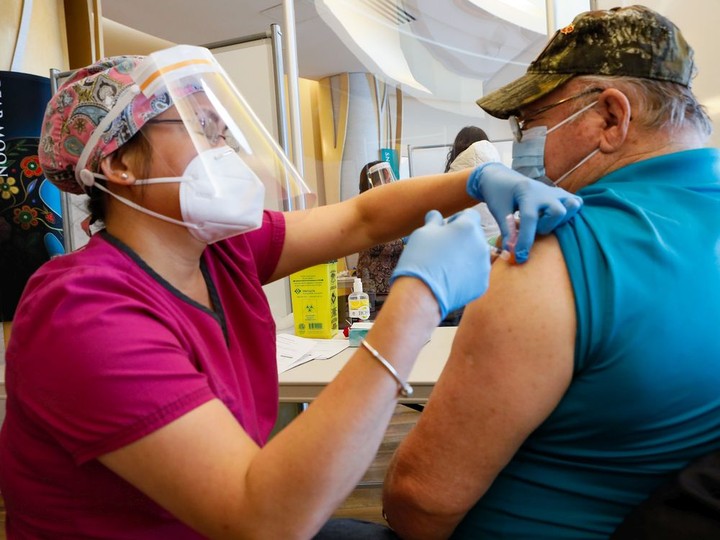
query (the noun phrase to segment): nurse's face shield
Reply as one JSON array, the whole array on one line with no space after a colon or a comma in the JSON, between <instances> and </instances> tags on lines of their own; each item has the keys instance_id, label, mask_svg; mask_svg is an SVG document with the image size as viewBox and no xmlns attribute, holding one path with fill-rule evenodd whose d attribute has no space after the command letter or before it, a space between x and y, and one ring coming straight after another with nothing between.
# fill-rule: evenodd
<instances>
[{"instance_id":1,"label":"nurse's face shield","mask_svg":"<svg viewBox=\"0 0 720 540\"><path fill-rule=\"evenodd\" d=\"M372 188L391 183L397 180L396 179L389 162L381 162L369 167L367 175L369 183Z\"/></svg>"},{"instance_id":2,"label":"nurse's face shield","mask_svg":"<svg viewBox=\"0 0 720 540\"><path fill-rule=\"evenodd\" d=\"M300 210L315 205L315 198L283 151L265 128L213 55L205 48L183 45L150 54L132 73L133 78L146 98L166 91L176 112L150 119L147 124L174 124L185 132L201 159L207 175L213 177L213 167L208 166L203 152L220 147L228 147L238 154L251 171L261 180L265 187L265 208L277 210ZM209 161L214 153L208 153Z\"/></svg>"}]
</instances>

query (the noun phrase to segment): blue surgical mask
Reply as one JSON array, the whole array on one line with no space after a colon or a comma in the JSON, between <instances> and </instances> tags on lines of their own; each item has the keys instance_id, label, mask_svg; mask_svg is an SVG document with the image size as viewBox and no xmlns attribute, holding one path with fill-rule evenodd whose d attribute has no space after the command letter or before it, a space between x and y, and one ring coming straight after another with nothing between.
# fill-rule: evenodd
<instances>
[{"instance_id":1,"label":"blue surgical mask","mask_svg":"<svg viewBox=\"0 0 720 540\"><path fill-rule=\"evenodd\" d=\"M522 131L522 141L513 141L512 150L512 169L526 176L537 180L549 185L557 185L569 175L598 152L599 148L594 150L577 164L554 182L545 175L544 154L547 135L575 118L595 105L598 101L594 101L574 113L548 130L547 126L538 126Z\"/></svg>"},{"instance_id":2,"label":"blue surgical mask","mask_svg":"<svg viewBox=\"0 0 720 540\"><path fill-rule=\"evenodd\" d=\"M545 144L548 131L547 126L538 126L524 130L521 141L513 141L512 148L512 169L526 176L550 185L552 185L552 181L545 175L544 156Z\"/></svg>"}]
</instances>

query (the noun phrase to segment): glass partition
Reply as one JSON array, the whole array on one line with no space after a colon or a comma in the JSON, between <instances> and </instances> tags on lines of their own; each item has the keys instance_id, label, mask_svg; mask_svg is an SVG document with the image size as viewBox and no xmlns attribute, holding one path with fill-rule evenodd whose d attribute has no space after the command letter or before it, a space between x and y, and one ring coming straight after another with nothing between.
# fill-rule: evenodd
<instances>
[{"instance_id":1,"label":"glass partition","mask_svg":"<svg viewBox=\"0 0 720 540\"><path fill-rule=\"evenodd\" d=\"M509 142L511 135L506 122L489 117L474 103L477 99L523 74L531 60L539 54L547 40L549 26L554 31L555 5L548 10L545 0L461 0L455 1L419 0L315 0L314 4L320 17L352 53L365 70L387 85L391 94L401 92L401 106L392 95L387 101L388 106L395 109L390 116L393 121L377 126L381 139L376 146L392 145L400 155L399 177L444 171L448 150L459 131L467 125L482 128L490 141L498 144L498 152L509 160ZM563 15L574 6L577 12L589 9L589 1L563 2Z\"/></svg>"}]
</instances>

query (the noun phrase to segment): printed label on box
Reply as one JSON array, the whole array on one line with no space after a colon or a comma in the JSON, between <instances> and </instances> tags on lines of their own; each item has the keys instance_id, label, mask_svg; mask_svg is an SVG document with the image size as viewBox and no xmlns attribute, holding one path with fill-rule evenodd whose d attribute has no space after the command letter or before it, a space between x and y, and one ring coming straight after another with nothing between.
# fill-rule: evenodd
<instances>
[{"instance_id":1,"label":"printed label on box","mask_svg":"<svg viewBox=\"0 0 720 540\"><path fill-rule=\"evenodd\" d=\"M336 261L330 261L295 273L290 276L290 280L293 314L296 335L304 337L326 339L332 338L338 331L337 274L337 266Z\"/></svg>"}]
</instances>

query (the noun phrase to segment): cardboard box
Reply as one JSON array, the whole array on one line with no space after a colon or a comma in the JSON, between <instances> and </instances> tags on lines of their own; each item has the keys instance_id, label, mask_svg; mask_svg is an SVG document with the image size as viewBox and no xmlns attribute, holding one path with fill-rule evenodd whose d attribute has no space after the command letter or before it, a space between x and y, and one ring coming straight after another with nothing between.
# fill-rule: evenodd
<instances>
[{"instance_id":1,"label":"cardboard box","mask_svg":"<svg viewBox=\"0 0 720 540\"><path fill-rule=\"evenodd\" d=\"M349 347L359 347L361 342L365 337L374 324L370 321L364 321L362 322L353 322L352 326L350 326L349 333Z\"/></svg>"},{"instance_id":2,"label":"cardboard box","mask_svg":"<svg viewBox=\"0 0 720 540\"><path fill-rule=\"evenodd\" d=\"M295 273L290 275L290 284L295 333L298 336L309 338L330 339L338 332L337 270L337 264L334 260L327 263L320 264Z\"/></svg>"}]
</instances>

